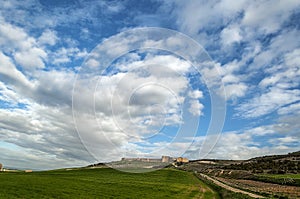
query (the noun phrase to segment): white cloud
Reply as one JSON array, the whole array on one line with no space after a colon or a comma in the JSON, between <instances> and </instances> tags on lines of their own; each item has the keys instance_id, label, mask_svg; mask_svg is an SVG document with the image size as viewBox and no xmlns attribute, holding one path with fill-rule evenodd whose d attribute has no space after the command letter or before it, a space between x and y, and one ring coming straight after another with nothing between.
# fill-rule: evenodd
<instances>
[{"instance_id":1,"label":"white cloud","mask_svg":"<svg viewBox=\"0 0 300 199\"><path fill-rule=\"evenodd\" d=\"M24 68L26 69L39 68L43 68L45 67L44 60L47 56L47 53L43 50L39 48L34 47L20 52L16 52L14 55L16 62Z\"/></svg>"},{"instance_id":2,"label":"white cloud","mask_svg":"<svg viewBox=\"0 0 300 199\"><path fill-rule=\"evenodd\" d=\"M250 101L239 105L238 110L241 111L241 116L246 117L257 117L265 115L276 111L280 114L285 114L290 113L297 112L298 109L296 104L292 104L300 100L300 90L296 88L299 86L300 70L298 60L298 54L299 49L297 48L292 51L283 54L281 63L273 65L266 69L266 77L260 81L259 85L260 87L260 94L256 94Z\"/></svg>"},{"instance_id":3,"label":"white cloud","mask_svg":"<svg viewBox=\"0 0 300 199\"><path fill-rule=\"evenodd\" d=\"M270 45L267 48L256 55L253 60L253 63L249 65L250 70L255 70L263 68L264 70L272 72L277 72L275 71L271 71L274 60L277 60L287 53L294 50L295 49L299 48L299 43L296 42L298 37L299 31L297 30L292 30L294 29L287 31L283 31L282 33L275 37L270 41ZM266 70L269 66L271 68L267 70Z\"/></svg>"},{"instance_id":4,"label":"white cloud","mask_svg":"<svg viewBox=\"0 0 300 199\"><path fill-rule=\"evenodd\" d=\"M237 42L237 43L241 41L242 39L242 35L241 37L240 31L238 27L230 26L232 27L227 27L222 30L221 35L221 39L224 46L231 45L233 43Z\"/></svg>"},{"instance_id":5,"label":"white cloud","mask_svg":"<svg viewBox=\"0 0 300 199\"><path fill-rule=\"evenodd\" d=\"M198 100L203 98L203 92L199 90L192 90L194 91L190 91L189 90L188 95L191 99L189 102L190 106L188 110L189 110L190 113L194 116L202 116L203 114L204 105L199 102L200 101Z\"/></svg>"},{"instance_id":6,"label":"white cloud","mask_svg":"<svg viewBox=\"0 0 300 199\"><path fill-rule=\"evenodd\" d=\"M92 52L84 64L76 83L73 95L74 102L73 105L77 127L83 141L90 151L98 158L108 158L107 153L114 153L98 147L97 142L102 143L104 137L109 141L105 146L113 151L120 151L120 155L128 144L132 147L133 143L139 145L144 143L147 137L157 134L160 130L164 128L179 126L184 124L182 113L184 108L188 108L190 112L196 116L200 116L204 107L196 98L203 98L203 93L199 90L190 88L189 75L197 70L192 68L192 64L182 59L191 56L188 52L194 51L192 54L203 53L203 51L198 52L197 48L193 48L185 42L178 42L172 37L174 33L163 30L153 29L153 32L168 35L160 39L151 39L152 31L138 28L131 31L131 34L124 32L106 40ZM93 126L93 128L86 130L86 127L81 124L81 117L82 113L86 113L85 118L96 119L91 115L95 113L98 126L93 125L92 121L83 123ZM143 147L142 153L150 156L153 152L151 147ZM195 63L202 62L197 59L205 59L205 53L204 55L192 59ZM163 50L169 51L174 48L176 55L167 55ZM104 70L107 65L111 63L110 59L114 60L114 64L109 67L108 72ZM120 52L129 54L118 59L115 59ZM142 50L130 53L126 50L142 48ZM181 55L180 45L183 45L183 51L188 54ZM185 102L185 98L189 96L194 101ZM154 51L151 45L162 50ZM96 59L97 64L90 67L95 61ZM144 48L150 48L149 53ZM110 52L116 48L118 48L115 52ZM112 139L119 136L119 140ZM203 63L202 69L207 66ZM145 34L150 36L145 38ZM220 85L220 81L215 84ZM102 74L97 77L96 74ZM200 83L196 81L192 83Z\"/></svg>"},{"instance_id":7,"label":"white cloud","mask_svg":"<svg viewBox=\"0 0 300 199\"><path fill-rule=\"evenodd\" d=\"M220 63L212 62L208 64L211 65L215 67L210 69L208 67L204 67L201 71L201 76L202 74L205 79L205 83L208 84L214 84L218 89L219 95L223 97L223 98L227 100L231 100L236 99L236 98L245 96L246 93L248 88L247 84L244 81L243 75L239 75L238 72L240 71L240 67L241 67L238 62L237 64L235 60L222 66L221 65ZM221 78L221 82L219 79L217 78Z\"/></svg>"},{"instance_id":8,"label":"white cloud","mask_svg":"<svg viewBox=\"0 0 300 199\"><path fill-rule=\"evenodd\" d=\"M1 52L0 53L0 66L1 64L0 71L0 76L1 74L4 81L5 79L11 84L20 84L26 86L30 86L31 84L29 80L17 69L10 58L5 55Z\"/></svg>"},{"instance_id":9,"label":"white cloud","mask_svg":"<svg viewBox=\"0 0 300 199\"><path fill-rule=\"evenodd\" d=\"M203 92L199 90L195 90L191 91L188 93L189 97L190 97L194 99L199 99L203 98Z\"/></svg>"},{"instance_id":10,"label":"white cloud","mask_svg":"<svg viewBox=\"0 0 300 199\"><path fill-rule=\"evenodd\" d=\"M289 152L298 148L294 146L299 135L299 56L298 29L282 27L299 7L299 1L276 2L254 2L225 0L207 2L201 1L176 1L172 3L166 2L162 4L172 7L170 20L174 16L179 29L206 46L215 61L201 63L200 74L210 88L220 88L219 94L228 99L237 101L237 112L241 117L253 118L276 112L281 116L276 125L261 126L243 131L225 133L209 157L243 159L259 155ZM125 8L121 5L99 2L94 5L87 3L78 8L69 7L65 8L59 7L41 13L36 2L28 0L24 3L12 1L4 1L0 13L6 19L0 18L0 46L2 50L0 54L0 99L15 106L10 109L0 108L0 125L1 151L6 151L0 158L8 161L10 165L24 167L34 161L37 168L51 168L74 165L84 165L93 160L81 144L74 128L71 108L73 83L76 76L75 71L63 67L86 56L86 50L79 48L76 39L67 37L64 41L59 40L59 31L54 28L59 25L67 28L76 24L82 24L84 20L98 26L100 32L106 28L93 13L117 13ZM176 142L169 146L167 142L146 143L143 138L167 125L183 125L182 111L186 96L190 98L186 105L187 109L196 116L203 116L204 102L206 92L198 90L191 90L186 74L193 70L192 64L199 63L193 59L193 55L207 56L206 51L197 52L194 44L183 42L182 37L168 37L164 40L155 39L159 34L147 34L139 29L135 29L137 37L124 34L111 42L103 41L102 48L92 52L90 61L85 64L92 66L84 75L78 78L74 94L75 118L77 129L86 136L83 140L98 159L105 161L115 160L124 155L145 154L145 150L151 151L160 148L164 150L151 153L159 157L163 152L175 156L189 146L190 142ZM132 48L154 48L171 50L179 56L150 53L144 57L134 53L114 65L118 70L98 76L109 59L126 52ZM273 137L277 133L281 135L277 140L266 138L272 146L267 147L255 138ZM83 39L91 39L84 36L90 35L99 36L88 28L78 29ZM36 11L34 16L26 10L31 7ZM196 155L200 146L191 146ZM104 56L108 58L98 62L98 56ZM18 102L26 104L24 108L18 108ZM144 147L135 143L148 144ZM262 73L263 79L259 82L261 76L257 73ZM203 136L195 139L203 141ZM12 158L20 161L11 162ZM65 45L58 48L57 44ZM36 39L33 35L40 35ZM183 53L177 49L184 49ZM55 65L55 69L49 66Z\"/></svg>"},{"instance_id":11,"label":"white cloud","mask_svg":"<svg viewBox=\"0 0 300 199\"><path fill-rule=\"evenodd\" d=\"M278 88L275 87L270 89L266 92L262 94L257 96L250 101L245 103L240 104L237 108L237 109L240 113L239 114L240 117L253 118L262 116L271 113L281 107L287 104L289 104L300 100L300 91L298 90L286 90Z\"/></svg>"},{"instance_id":12,"label":"white cloud","mask_svg":"<svg viewBox=\"0 0 300 199\"><path fill-rule=\"evenodd\" d=\"M299 142L298 138L294 137L287 136L287 137L278 138L273 141L276 143L278 143L278 141L284 143L286 143Z\"/></svg>"},{"instance_id":13,"label":"white cloud","mask_svg":"<svg viewBox=\"0 0 300 199\"><path fill-rule=\"evenodd\" d=\"M0 117L2 118L0 124L0 135L2 143L11 143L12 147L9 155L2 157L1 158L7 166L14 167L42 169L47 169L56 168L62 166L81 165L85 165L94 160L84 149L79 140L76 132L72 124L72 117L71 112L67 109L49 107L31 103L27 105L27 110L17 108L13 110L0 109ZM35 161L40 162L35 164L30 163L30 161ZM10 159L15 157L14 162ZM21 156L19 151L23 151ZM72 164L67 162L72 160Z\"/></svg>"},{"instance_id":14,"label":"white cloud","mask_svg":"<svg viewBox=\"0 0 300 199\"><path fill-rule=\"evenodd\" d=\"M165 76L172 75L170 76L179 75L185 75L189 70L192 66L190 63L173 55L154 55L148 54L143 61L139 60L126 60L125 63L120 63L116 65L117 68L123 71L130 71L136 69L138 69L142 67L147 68L153 73L158 76ZM128 61L132 61L130 62L128 64Z\"/></svg>"},{"instance_id":15,"label":"white cloud","mask_svg":"<svg viewBox=\"0 0 300 199\"><path fill-rule=\"evenodd\" d=\"M245 96L249 93L254 93L250 78L254 78L257 69L261 69L267 71L265 67L268 67L276 61L284 54L295 49L299 44L295 42L299 31L292 28L288 29L282 28L283 30L277 35L270 39L270 44L263 43L260 39L265 37L269 34L279 31L283 25L288 23L288 21L300 5L298 1L289 1L285 3L278 1L273 2L269 1L262 2L258 1L249 3L245 1L233 2L229 0L212 1L208 3L201 1L196 2L190 1L182 2L178 1L174 3L173 7L166 2L164 9L176 7L172 12L176 19L180 30L196 39L210 49L217 48L216 52L210 51L211 55L225 63L219 66L222 75L226 93L228 99L238 99ZM230 57L236 55L231 53L237 53L241 60L237 59L230 62L235 62L234 65L238 65L238 69L233 71L228 67L227 55ZM277 81L278 77L273 75L267 76L263 83L262 81L260 86L266 86ZM229 45L236 43L242 42L245 47L237 48ZM211 71L202 72L212 75ZM287 84L281 84L281 86L287 88ZM219 27L225 27L221 31ZM249 63L248 70L246 68Z\"/></svg>"},{"instance_id":16,"label":"white cloud","mask_svg":"<svg viewBox=\"0 0 300 199\"><path fill-rule=\"evenodd\" d=\"M253 136L262 136L274 134L277 132L275 131L273 126L271 125L267 126L261 126L250 129L245 131L245 135L246 134Z\"/></svg>"},{"instance_id":17,"label":"white cloud","mask_svg":"<svg viewBox=\"0 0 300 199\"><path fill-rule=\"evenodd\" d=\"M160 55L149 57L147 55L144 60L119 64L116 64L117 67L125 71L110 75L102 75L95 79L89 77L88 84L86 79L78 80L74 94L75 98L75 111L79 110L76 114L80 118L80 109L90 110L94 104L93 99L84 99L84 97L95 96L97 120L100 126L105 129L104 134L109 135L109 139L117 135L124 138L123 142L129 143L133 141L139 141L143 137L154 133L164 126L175 125L182 123L181 112L181 105L184 100L184 92L188 87L187 77L183 74L174 73L162 74L156 71L161 71L165 67L170 67L167 71L177 67L176 58L169 58L163 61L163 65L159 65ZM79 129L79 131L83 130L86 134L83 139L86 143L93 142L95 134L93 131L85 132L84 129ZM102 152L95 149L94 153L98 153L102 154ZM93 90L93 80L97 87ZM119 148L122 147L118 145L115 147ZM126 71L130 68L130 72ZM94 80L98 81L98 85Z\"/></svg>"},{"instance_id":18,"label":"white cloud","mask_svg":"<svg viewBox=\"0 0 300 199\"><path fill-rule=\"evenodd\" d=\"M192 115L196 116L200 116L204 114L203 113L202 111L204 107L203 104L202 104L197 100L191 100L190 102L190 106L189 111Z\"/></svg>"},{"instance_id":19,"label":"white cloud","mask_svg":"<svg viewBox=\"0 0 300 199\"><path fill-rule=\"evenodd\" d=\"M71 167L77 167L85 165L89 162L86 161L81 161L75 158L69 158L65 157L61 158L58 158L54 155L47 153L43 152L39 150L32 149L20 147L11 143L0 142L1 146L0 149L2 153L1 160L4 165L4 168L11 168L28 169L47 170L57 168L59 165L66 168ZM43 157L43 161L41 161L41 157Z\"/></svg>"},{"instance_id":20,"label":"white cloud","mask_svg":"<svg viewBox=\"0 0 300 199\"><path fill-rule=\"evenodd\" d=\"M70 48L64 47L62 47L53 52L49 52L49 56L48 61L49 63L57 65L69 63L73 60L76 60L81 59L87 56L88 54L86 51L86 49L80 50L79 48L75 47L68 47Z\"/></svg>"},{"instance_id":21,"label":"white cloud","mask_svg":"<svg viewBox=\"0 0 300 199\"><path fill-rule=\"evenodd\" d=\"M250 3L246 9L245 10L244 16L242 21L242 25L244 25L255 30L256 29L265 33L271 33L275 32L279 30L283 22L287 20L290 15L298 8L299 8L299 1L293 0L283 2L279 0L275 0L277 1L257 1Z\"/></svg>"},{"instance_id":22,"label":"white cloud","mask_svg":"<svg viewBox=\"0 0 300 199\"><path fill-rule=\"evenodd\" d=\"M291 66L298 67L299 69L300 57L300 48L296 48L298 49L295 49L291 52L285 55L285 61L288 66L293 67Z\"/></svg>"},{"instance_id":23,"label":"white cloud","mask_svg":"<svg viewBox=\"0 0 300 199\"><path fill-rule=\"evenodd\" d=\"M242 11L245 6L246 1L241 1L237 2L228 0L224 1L212 1L208 2L204 1L196 1L198 2L192 1L184 1L186 2L178 1L175 3L177 10L173 11L177 16L177 22L181 30L190 34L194 35L198 34L199 31L203 31L203 29L212 27L213 26L218 26L222 24L222 22L226 24L228 22L235 17Z\"/></svg>"},{"instance_id":24,"label":"white cloud","mask_svg":"<svg viewBox=\"0 0 300 199\"><path fill-rule=\"evenodd\" d=\"M9 46L9 44L11 45L10 48L17 47L26 48L24 47L32 45L30 43L31 41L33 41L28 38L27 39L27 35L21 28L17 27L14 26L5 22L4 21L4 20L0 18L0 23L1 21L0 28L0 44Z\"/></svg>"},{"instance_id":25,"label":"white cloud","mask_svg":"<svg viewBox=\"0 0 300 199\"><path fill-rule=\"evenodd\" d=\"M276 124L274 124L274 129L279 133L284 136L288 136L297 137L299 141L300 139L300 130L299 132L300 127L299 120L300 116L299 112L295 111L295 109L293 109L293 110L288 113L290 114L284 115L280 115Z\"/></svg>"},{"instance_id":26,"label":"white cloud","mask_svg":"<svg viewBox=\"0 0 300 199\"><path fill-rule=\"evenodd\" d=\"M223 132L218 141L211 151L207 151L207 156L203 157L204 153L200 153L205 142L214 142L215 137L206 136L198 137L194 138L195 142L190 147L186 154L189 157L193 159L207 158L228 159L233 159L238 160L247 159L259 156L268 155L281 154L285 154L289 152L299 150L299 138L294 136L284 136L277 138L278 134L276 131L276 125L274 125L255 127L255 128L242 131ZM266 142L270 143L267 147L265 143Z\"/></svg>"},{"instance_id":27,"label":"white cloud","mask_svg":"<svg viewBox=\"0 0 300 199\"><path fill-rule=\"evenodd\" d=\"M238 83L234 84L231 84L225 85L225 89L226 95L227 98L232 99L245 96L246 90L247 92L247 87L245 83Z\"/></svg>"},{"instance_id":28,"label":"white cloud","mask_svg":"<svg viewBox=\"0 0 300 199\"><path fill-rule=\"evenodd\" d=\"M38 42L40 45L47 44L52 46L55 45L58 39L57 34L55 31L47 29L47 31L46 29L38 39Z\"/></svg>"},{"instance_id":29,"label":"white cloud","mask_svg":"<svg viewBox=\"0 0 300 199\"><path fill-rule=\"evenodd\" d=\"M281 108L277 111L279 115L294 114L300 114L300 103L294 103L296 104L292 104Z\"/></svg>"},{"instance_id":30,"label":"white cloud","mask_svg":"<svg viewBox=\"0 0 300 199\"><path fill-rule=\"evenodd\" d=\"M4 53L13 54L15 61L23 68L30 71L37 68L44 68L44 61L47 57L47 53L43 49L38 46L35 38L29 36L23 29L5 22L4 20L0 18L0 46L4 49Z\"/></svg>"},{"instance_id":31,"label":"white cloud","mask_svg":"<svg viewBox=\"0 0 300 199\"><path fill-rule=\"evenodd\" d=\"M259 86L264 87L266 87L274 85L279 81L281 77L279 76L281 75L271 75L273 76L269 76L262 80L259 84Z\"/></svg>"},{"instance_id":32,"label":"white cloud","mask_svg":"<svg viewBox=\"0 0 300 199\"><path fill-rule=\"evenodd\" d=\"M253 31L257 34L267 34L275 32L279 30L281 26L300 5L298 1L294 0L283 2L278 0L274 1L254 1L250 3L246 1L241 1L224 0L220 1L212 1L208 2L204 1L175 1L175 9L171 11L176 17L178 25L181 31L195 36L200 35L199 32L216 27L220 27L220 26L238 22L240 27L247 29L247 31ZM166 3L166 8L174 8L174 6L169 5ZM236 33L236 38L240 37Z\"/></svg>"}]
</instances>

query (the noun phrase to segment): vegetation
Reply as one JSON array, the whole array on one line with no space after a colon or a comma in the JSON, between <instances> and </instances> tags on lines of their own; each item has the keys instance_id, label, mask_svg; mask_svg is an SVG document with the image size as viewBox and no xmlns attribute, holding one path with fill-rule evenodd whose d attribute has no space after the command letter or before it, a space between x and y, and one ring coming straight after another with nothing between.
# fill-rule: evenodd
<instances>
[{"instance_id":1,"label":"vegetation","mask_svg":"<svg viewBox=\"0 0 300 199\"><path fill-rule=\"evenodd\" d=\"M206 198L218 198L218 194L211 189L191 173L172 169L164 169L153 172L143 173L128 173L122 172L108 168L100 168L96 169L61 170L26 173L0 173L0 198L170 198L197 198L201 197Z\"/></svg>"},{"instance_id":2,"label":"vegetation","mask_svg":"<svg viewBox=\"0 0 300 199\"><path fill-rule=\"evenodd\" d=\"M299 163L300 157L300 153L299 151L297 152L291 153L284 155L276 155L253 158L249 160L241 162L242 163L226 165L223 169L228 169L243 170L250 171L253 173L259 173L280 174L293 173L295 174L300 173L300 167Z\"/></svg>"},{"instance_id":3,"label":"vegetation","mask_svg":"<svg viewBox=\"0 0 300 199\"><path fill-rule=\"evenodd\" d=\"M254 193L270 198L300 198L300 151L283 155L277 155L257 157L247 160L210 160L210 159L194 160L177 168L188 171L195 171L214 178L228 185L245 191ZM237 193L231 193L230 191L219 188L208 182L205 183L210 185L224 198L243 198L243 196L235 195Z\"/></svg>"},{"instance_id":4,"label":"vegetation","mask_svg":"<svg viewBox=\"0 0 300 199\"><path fill-rule=\"evenodd\" d=\"M277 174L265 174L261 175L257 175L253 176L250 178L248 179L255 180L265 182L273 183L276 184L287 185L296 186L300 186L300 174L281 174L283 175Z\"/></svg>"},{"instance_id":5,"label":"vegetation","mask_svg":"<svg viewBox=\"0 0 300 199\"><path fill-rule=\"evenodd\" d=\"M265 174L261 176L265 176L274 178L289 179L287 178L294 179L300 179L300 174L280 174L282 175L278 174Z\"/></svg>"}]
</instances>

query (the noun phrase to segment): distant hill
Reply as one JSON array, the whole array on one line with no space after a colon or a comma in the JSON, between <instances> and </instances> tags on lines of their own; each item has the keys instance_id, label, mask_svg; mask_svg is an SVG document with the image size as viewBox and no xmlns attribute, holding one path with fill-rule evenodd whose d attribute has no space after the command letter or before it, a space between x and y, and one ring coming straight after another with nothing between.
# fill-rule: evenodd
<instances>
[{"instance_id":1,"label":"distant hill","mask_svg":"<svg viewBox=\"0 0 300 199\"><path fill-rule=\"evenodd\" d=\"M184 163L180 168L186 170L190 170L204 172L208 170L214 169L237 170L241 170L246 171L252 173L266 173L275 174L296 173L300 173L300 151L295 152L282 155L272 155L257 157L246 160L230 160L210 159L206 159L192 160L188 163ZM115 164L123 161L117 161L119 162L105 163L107 164L101 163L93 164L86 167L105 167L110 166L114 168L120 168ZM169 167L173 167L173 165L169 165Z\"/></svg>"},{"instance_id":2,"label":"distant hill","mask_svg":"<svg viewBox=\"0 0 300 199\"><path fill-rule=\"evenodd\" d=\"M194 160L184 166L189 170L192 169L202 170L201 171L209 169L218 169L237 170L241 170L248 171L252 173L266 173L275 174L296 173L300 173L300 151L295 152L282 155L271 155L259 157L252 158L247 160L224 160L208 159Z\"/></svg>"},{"instance_id":3,"label":"distant hill","mask_svg":"<svg viewBox=\"0 0 300 199\"><path fill-rule=\"evenodd\" d=\"M298 152L294 152L282 155L271 155L259 157L252 158L247 161L273 161L278 160L276 161L283 160L298 160L299 162L300 158L300 151L296 151Z\"/></svg>"},{"instance_id":4,"label":"distant hill","mask_svg":"<svg viewBox=\"0 0 300 199\"><path fill-rule=\"evenodd\" d=\"M296 173L300 173L300 151L296 151L298 152L289 153L284 155L272 155L253 158L250 159L242 162L239 164L232 164L228 166L225 166L226 169L235 169L251 171L254 173L268 173L275 174Z\"/></svg>"}]
</instances>

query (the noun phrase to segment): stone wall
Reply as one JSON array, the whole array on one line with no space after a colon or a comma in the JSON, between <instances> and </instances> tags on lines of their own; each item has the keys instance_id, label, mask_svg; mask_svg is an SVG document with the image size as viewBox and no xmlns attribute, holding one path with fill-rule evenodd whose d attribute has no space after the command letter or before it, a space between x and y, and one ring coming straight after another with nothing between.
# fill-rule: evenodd
<instances>
[{"instance_id":1,"label":"stone wall","mask_svg":"<svg viewBox=\"0 0 300 199\"><path fill-rule=\"evenodd\" d=\"M169 163L173 161L173 160L174 159L169 156L162 156L162 162L167 163Z\"/></svg>"}]
</instances>

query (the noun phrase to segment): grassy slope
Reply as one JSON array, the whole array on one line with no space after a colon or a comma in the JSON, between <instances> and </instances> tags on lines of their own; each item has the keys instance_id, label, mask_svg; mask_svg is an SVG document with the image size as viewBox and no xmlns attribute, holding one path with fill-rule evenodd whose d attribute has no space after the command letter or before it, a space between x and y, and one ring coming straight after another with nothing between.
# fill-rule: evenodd
<instances>
[{"instance_id":1,"label":"grassy slope","mask_svg":"<svg viewBox=\"0 0 300 199\"><path fill-rule=\"evenodd\" d=\"M181 171L168 169L160 170L153 172L136 174L130 173L126 173L107 168L99 169L74 170L68 171L54 171L27 173L0 173L0 198L165 198L169 197L176 198L197 198L201 197L208 198L217 198L217 194L213 192L204 184L196 178L193 174Z\"/></svg>"}]
</instances>

